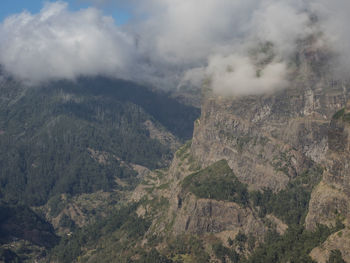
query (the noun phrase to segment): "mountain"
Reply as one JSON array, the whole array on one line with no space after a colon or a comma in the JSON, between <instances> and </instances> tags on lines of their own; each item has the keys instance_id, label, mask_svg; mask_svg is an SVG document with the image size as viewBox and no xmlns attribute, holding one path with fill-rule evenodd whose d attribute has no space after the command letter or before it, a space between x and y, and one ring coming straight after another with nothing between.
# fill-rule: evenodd
<instances>
[{"instance_id":1,"label":"mountain","mask_svg":"<svg viewBox=\"0 0 350 263\"><path fill-rule=\"evenodd\" d=\"M34 257L41 262L143 262L238 262L242 263L293 262L350 262L349 213L349 150L350 82L336 77L332 65L332 52L317 44L317 36L300 41L297 52L290 58L288 79L289 87L269 94L245 96L220 96L212 92L208 81L202 88L201 112L198 119L197 109L188 105L199 103L191 95L186 99L186 89L170 94L153 91L128 82L105 79L81 79L74 83L62 81L37 89L21 89L13 82L3 93L2 106L7 110L1 123L3 149L9 149L2 153L2 169L17 168L16 172L2 172L21 176L2 176L23 187L20 193L2 182L4 199L10 201L23 194L22 202L32 205L31 209L49 221L59 238L58 244L52 248L45 248L46 255L37 253ZM37 185L50 190L38 200L31 199L30 180L20 181L38 175ZM2 256L16 260L20 251L3 246ZM52 149L51 158L45 160L48 150ZM43 165L42 173L32 172ZM180 142L185 143L172 155ZM10 165L14 160L18 165Z\"/></svg>"},{"instance_id":2,"label":"mountain","mask_svg":"<svg viewBox=\"0 0 350 263\"><path fill-rule=\"evenodd\" d=\"M334 250L339 250L348 263L350 256L349 222L350 216L349 210L350 200L350 184L348 163L349 157L349 116L349 102L348 105L336 113L331 120L328 132L328 148L324 162L325 170L322 179L313 192L311 198L309 208L309 212L306 219L306 228L313 230L319 224L330 226L337 225L340 221L344 226L342 230L335 233L327 238L326 242L320 246L312 250L311 255L319 262L325 262Z\"/></svg>"},{"instance_id":3,"label":"mountain","mask_svg":"<svg viewBox=\"0 0 350 263\"><path fill-rule=\"evenodd\" d=\"M82 78L74 82L68 81L58 81L35 87L27 87L13 79L2 76L0 83L0 197L5 202L1 215L5 218L0 223L0 228L7 235L1 235L2 256L22 260L31 256L41 258L43 252L58 242L55 231L67 233L68 229L74 225L81 226L96 216L102 216L89 206L82 212L75 206L64 211L70 216L60 212L62 207L71 200L80 200L84 197L107 196L111 199L98 206L106 213L141 181L146 171L167 166L179 145L193 135L193 121L198 117L199 109L185 105L174 99L167 93L151 89L134 83L104 78ZM49 232L55 243L35 240L46 240L47 233L41 230L43 223L51 227Z\"/></svg>"},{"instance_id":4,"label":"mountain","mask_svg":"<svg viewBox=\"0 0 350 263\"><path fill-rule=\"evenodd\" d=\"M325 49L317 48L314 38L302 41L290 64L289 87L271 94L239 97L222 97L212 93L209 87L204 87L200 118L195 121L193 138L177 151L169 168L150 171L136 188L126 205L104 219L80 230L64 240L52 251L51 258L63 262L74 262L78 258L85 262L281 262L350 262L348 226L349 215L348 145L349 94L350 82L334 78L331 65L331 53Z\"/></svg>"},{"instance_id":5,"label":"mountain","mask_svg":"<svg viewBox=\"0 0 350 263\"><path fill-rule=\"evenodd\" d=\"M22 88L12 81L3 82L1 87L0 120L0 142L1 146L0 157L0 190L5 200L25 202L30 205L43 205L52 196L63 193L72 194L94 192L98 190L109 191L117 186L116 177L132 185L135 183L137 172L126 164L140 165L152 169L165 166L170 159L175 148L192 134L192 123L199 113L195 108L181 104L164 93L156 92L132 83L101 78L81 79L74 83L62 81L50 84L43 87Z\"/></svg>"}]
</instances>

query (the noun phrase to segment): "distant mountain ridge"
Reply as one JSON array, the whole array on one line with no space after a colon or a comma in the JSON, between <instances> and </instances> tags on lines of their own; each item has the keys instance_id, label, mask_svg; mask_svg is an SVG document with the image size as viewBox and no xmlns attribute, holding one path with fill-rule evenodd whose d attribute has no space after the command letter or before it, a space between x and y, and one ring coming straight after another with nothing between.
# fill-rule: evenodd
<instances>
[{"instance_id":1,"label":"distant mountain ridge","mask_svg":"<svg viewBox=\"0 0 350 263\"><path fill-rule=\"evenodd\" d=\"M132 185L135 181L137 173L122 165L121 162L133 163L152 168L164 166L172 156L173 147L151 137L145 122L150 122L160 132L173 134L173 144L185 140L192 135L192 123L198 115L198 109L184 105L171 98L165 92L156 92L144 87L124 81L102 78L83 78L75 82L59 81L40 87L25 88L12 80L3 80L1 84L0 109L0 165L0 190L6 200L25 202L29 204L44 204L53 194L68 193L73 194L103 190L107 191L116 187L115 176L124 179ZM106 154L105 164L94 160L89 149Z\"/></svg>"},{"instance_id":2,"label":"distant mountain ridge","mask_svg":"<svg viewBox=\"0 0 350 263\"><path fill-rule=\"evenodd\" d=\"M35 127L43 127L47 141L40 142L38 146L49 145L60 161L74 160L65 172L68 176L59 192L53 187L46 205L34 208L45 215L61 236L60 242L40 261L69 263L74 262L177 263L181 262L258 263L303 262L307 263L350 262L349 237L349 156L350 82L334 77L331 66L332 55L330 51L317 45L317 38L311 37L300 41L297 52L290 57L288 88L272 93L260 95L222 97L212 92L209 81L204 83L200 117L195 119L196 109L186 107L158 94L154 98L152 91L130 87L128 82L119 82L122 89L112 89L111 80L102 78L95 83L88 78L76 83L58 82L33 93L41 96L39 101L18 92L18 97L10 95L3 100L9 105L21 105L28 98L37 102L49 101L50 116L56 117ZM24 122L20 133L12 122L24 113L16 107L4 115L8 121L1 124L3 144L11 150L6 128L12 126L18 139L35 129ZM172 150L177 141L184 141L193 130L186 128L194 120L193 136L172 155ZM21 161L25 151L11 152L21 166L19 172L25 171L29 164ZM35 158L25 158L33 169L40 167ZM41 160L46 160L48 164L56 163L55 158L47 160L39 154ZM40 116L41 110L29 116ZM53 144L57 139L62 149ZM133 181L137 173L141 180ZM70 148L71 143L79 147Z\"/></svg>"}]
</instances>

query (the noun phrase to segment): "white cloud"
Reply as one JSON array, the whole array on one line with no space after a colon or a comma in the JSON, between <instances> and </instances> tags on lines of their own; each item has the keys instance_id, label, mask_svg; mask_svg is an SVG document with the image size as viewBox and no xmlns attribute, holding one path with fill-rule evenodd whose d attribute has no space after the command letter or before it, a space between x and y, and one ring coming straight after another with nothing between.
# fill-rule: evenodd
<instances>
[{"instance_id":1,"label":"white cloud","mask_svg":"<svg viewBox=\"0 0 350 263\"><path fill-rule=\"evenodd\" d=\"M350 1L346 0L335 0L331 1L323 0L313 0L310 4L310 9L318 15L320 29L324 33L330 47L332 47L338 54L338 59L337 70L348 78L349 78L350 64L350 37L349 30L350 18L349 14L350 6Z\"/></svg>"},{"instance_id":2,"label":"white cloud","mask_svg":"<svg viewBox=\"0 0 350 263\"><path fill-rule=\"evenodd\" d=\"M144 53L152 54L153 64L164 63L169 67L182 65L183 77L180 84L189 82L193 85L197 85L204 79L210 77L213 89L222 94L244 95L267 92L286 86L287 64L284 60L294 51L298 39L304 37L311 32L308 14L293 2L247 0L243 1L219 0L203 0L200 4L195 0L153 0L151 5L142 8L149 8L151 15L147 21L137 28L140 32ZM266 65L260 77L256 77L256 67L249 57L249 49L256 47L258 43L269 42L274 43L274 51L277 58L280 62L273 61L271 65ZM228 66L233 66L234 71L230 72L225 71ZM147 31L147 35L141 33Z\"/></svg>"},{"instance_id":3,"label":"white cloud","mask_svg":"<svg viewBox=\"0 0 350 263\"><path fill-rule=\"evenodd\" d=\"M174 87L189 82L199 86L203 79L210 77L213 89L220 93L240 95L252 94L272 91L286 86L286 76L288 72L288 59L296 48L296 42L317 30L323 30L323 42L333 46L343 57L350 57L350 38L347 32L347 25L350 21L347 12L350 8L350 2L346 0L283 0L156 0L80 0L92 2L99 6L111 3L111 8L122 7L133 13L133 19L129 24L122 27L116 26L113 20L94 8L84 9L77 12L68 11L67 4L60 2L47 4L39 14L23 13L9 17L0 27L0 62L9 73L28 81L37 82L54 78L74 78L80 75L92 75L101 74L146 82L164 88ZM249 51L258 45L267 42L273 43L274 58L262 67L260 77L256 74L258 66L252 59ZM311 12L320 18L317 26L312 25L310 18ZM342 65L349 65L344 69L350 69L350 63L344 59Z\"/></svg>"},{"instance_id":4,"label":"white cloud","mask_svg":"<svg viewBox=\"0 0 350 263\"><path fill-rule=\"evenodd\" d=\"M8 72L25 81L33 84L43 81L62 78L73 79L81 75L94 75L103 74L112 76L116 74L123 75L130 66L134 54L131 52L134 40L117 28L112 18L103 16L101 12L93 8L85 9L74 13L67 10L67 4L62 2L46 4L40 13L33 15L26 12L8 17L0 27L0 62Z\"/></svg>"},{"instance_id":5,"label":"white cloud","mask_svg":"<svg viewBox=\"0 0 350 263\"><path fill-rule=\"evenodd\" d=\"M272 91L286 87L288 83L286 80L287 74L287 68L285 64L281 62L276 62L274 61L268 64L264 68L258 69L247 56L233 55L226 57L215 55L209 59L209 66L205 69L206 75L210 77L210 81L214 91L215 92L222 95L243 95L260 94Z\"/></svg>"},{"instance_id":6,"label":"white cloud","mask_svg":"<svg viewBox=\"0 0 350 263\"><path fill-rule=\"evenodd\" d=\"M251 30L252 37L257 37L261 42L268 41L273 42L277 49L278 53L284 57L287 57L296 50L296 40L301 39L312 33L313 28L310 28L310 20L309 15L305 10L300 10L295 4L295 2L291 4L287 1L283 2L277 1L264 1L260 9L255 12L252 19Z\"/></svg>"},{"instance_id":7,"label":"white cloud","mask_svg":"<svg viewBox=\"0 0 350 263\"><path fill-rule=\"evenodd\" d=\"M228 0L204 0L200 2L193 0L148 0L146 5L139 6L140 12L149 14L149 19L137 25L137 30L144 41L142 43L147 52L153 49L155 57L175 65L179 64L188 65L201 63L207 59L210 54L218 52L224 52L240 39L246 30L246 26L250 21L252 12L256 7L259 1L255 0L236 1Z\"/></svg>"}]
</instances>

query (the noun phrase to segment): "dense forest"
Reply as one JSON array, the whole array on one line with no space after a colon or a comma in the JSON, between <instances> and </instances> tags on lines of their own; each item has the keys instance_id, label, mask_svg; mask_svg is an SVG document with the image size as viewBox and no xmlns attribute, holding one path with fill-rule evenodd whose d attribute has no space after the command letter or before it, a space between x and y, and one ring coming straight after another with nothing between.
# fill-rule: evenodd
<instances>
[{"instance_id":1,"label":"dense forest","mask_svg":"<svg viewBox=\"0 0 350 263\"><path fill-rule=\"evenodd\" d=\"M158 127L172 132L180 141L189 138L192 134L193 122L199 115L198 109L184 105L171 98L165 92L157 92L132 83L102 78L84 78L75 82L61 81L49 84L43 87L31 88L19 87L10 80L1 85L0 116L0 194L4 200L12 203L21 202L32 205L43 205L50 197L63 193L76 194L101 190L108 191L119 187L114 178L120 178L135 186L136 173L122 162L139 164L152 169L164 166L171 159L172 153L170 147L151 137L144 125L145 120L151 120Z\"/></svg>"}]
</instances>

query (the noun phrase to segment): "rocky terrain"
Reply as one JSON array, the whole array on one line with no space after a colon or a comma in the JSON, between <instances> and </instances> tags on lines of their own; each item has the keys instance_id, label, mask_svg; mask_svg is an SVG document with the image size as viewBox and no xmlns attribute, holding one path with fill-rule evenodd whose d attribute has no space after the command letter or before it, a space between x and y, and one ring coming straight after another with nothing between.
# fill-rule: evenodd
<instances>
[{"instance_id":1,"label":"rocky terrain","mask_svg":"<svg viewBox=\"0 0 350 263\"><path fill-rule=\"evenodd\" d=\"M127 96L133 104L137 102L148 113L133 125L161 149L166 148L168 152L162 152L153 147L155 156L166 159L170 164L168 168L151 158L155 165L143 165L148 159L147 150L134 147L136 158L131 158L126 150L119 153L108 150L109 145L100 146L93 143L84 148L87 159L102 169L116 162L117 167L131 171L130 178L137 178L138 185L128 177L118 176L112 177L117 187L111 187L106 190L80 192L70 195L63 192L52 196L47 203L33 208L36 212L43 214L60 236L60 243L44 255L40 250L40 261L45 262L237 262L247 263L284 262L350 262L350 178L348 163L350 156L350 84L345 80L339 80L331 69L331 52L314 44L315 39L311 38L301 42L298 51L291 60L289 68L289 87L270 94L238 97L223 97L212 93L209 80L202 88L201 115L194 123L193 138L179 148L181 138L188 138L188 128L177 128L181 121L174 122L142 100L142 94L132 97L127 88L115 97ZM111 111L98 105L93 107L98 123L102 123ZM62 94L61 99L80 105L81 101L67 94ZM6 246L4 256L16 258ZM166 109L157 95L153 100ZM4 124L0 131L0 137L7 132ZM186 103L191 104L199 102L191 97ZM177 149L171 162L169 156ZM181 98L181 92L172 96Z\"/></svg>"},{"instance_id":2,"label":"rocky terrain","mask_svg":"<svg viewBox=\"0 0 350 263\"><path fill-rule=\"evenodd\" d=\"M204 198L186 189L189 182L186 178L199 176L198 173L212 167L220 173L219 160L226 160L229 167L240 182L247 186L250 195L270 189L276 194L286 191L291 184L303 178L315 166L319 167L315 180L310 185L311 199L307 206L305 223L301 219L301 225L308 231L315 231L319 225L325 225L330 228L339 230L332 234L310 253L313 259L318 262L327 262L331 254L340 252L345 262L350 262L350 233L348 228L350 196L348 164L349 156L349 105L344 109L349 98L349 84L345 81L335 80L329 69L327 50L314 49L312 42L306 42L297 55L298 65L290 72L290 87L277 93L260 96L238 97L221 97L211 93L209 89L204 89L200 118L195 121L194 138L178 151L168 171L163 172L157 180L151 179L144 185L140 185L134 193L133 200L164 198L169 201L168 209L162 212L158 211L157 218L153 222L149 232L168 235L193 234L201 236L206 244L210 243L206 237L211 234L220 239L225 246L229 248L228 238L234 240L242 233L254 240L249 249L241 250L236 246L235 251L245 255L250 255L256 244L264 241L264 237L273 228L283 235L288 227L281 216L275 213L263 216L259 215L262 209L252 204L243 205L236 201L222 200L212 197ZM143 216L153 209L149 204L139 210ZM219 187L220 181L215 181L213 187ZM227 176L222 172L221 177Z\"/></svg>"},{"instance_id":3,"label":"rocky terrain","mask_svg":"<svg viewBox=\"0 0 350 263\"><path fill-rule=\"evenodd\" d=\"M0 78L0 202L4 201L4 207L10 207L0 214L0 261L4 258L13 258L24 262L41 258L58 243L60 237L72 234L75 230L96 222L118 208L150 169L167 166L177 148L193 133L193 121L197 118L199 111L195 107L184 105L173 99L167 93L140 86L134 83L104 78L82 78L76 82L64 81L51 82L37 87L28 87L5 75ZM44 223L50 228L49 234L41 230ZM45 245L48 236L56 240ZM27 213L20 213L24 208Z\"/></svg>"},{"instance_id":4,"label":"rocky terrain","mask_svg":"<svg viewBox=\"0 0 350 263\"><path fill-rule=\"evenodd\" d=\"M350 126L349 117L349 103L345 108L337 112L332 118L328 132L328 150L326 156L325 167L325 171L321 182L315 189L310 200L309 211L306 221L306 227L313 230L317 224L331 225L344 224L344 229L343 229L329 237L326 242L312 251L313 258L319 262L326 262L331 251L335 249L339 249L344 259L348 262L350 261L350 228L349 224L350 216L350 183L349 156L350 158L349 137Z\"/></svg>"}]
</instances>

